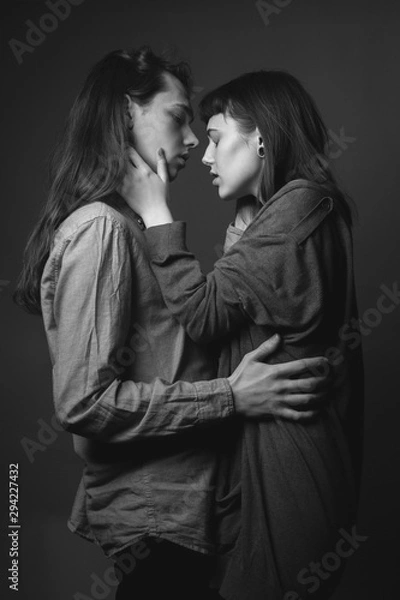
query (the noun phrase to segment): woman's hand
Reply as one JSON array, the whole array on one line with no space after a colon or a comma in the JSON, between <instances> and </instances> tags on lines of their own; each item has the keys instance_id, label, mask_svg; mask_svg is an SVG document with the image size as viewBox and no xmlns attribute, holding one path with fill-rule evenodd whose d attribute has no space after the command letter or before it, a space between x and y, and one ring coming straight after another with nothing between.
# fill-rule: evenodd
<instances>
[{"instance_id":1,"label":"woman's hand","mask_svg":"<svg viewBox=\"0 0 400 600\"><path fill-rule=\"evenodd\" d=\"M146 163L133 147L129 147L129 163L127 172L124 178L119 192L124 199L133 210L142 217L146 227L172 222L173 219L168 207L168 202L169 182L167 165L164 151L160 148L157 153L157 173Z\"/></svg>"}]
</instances>

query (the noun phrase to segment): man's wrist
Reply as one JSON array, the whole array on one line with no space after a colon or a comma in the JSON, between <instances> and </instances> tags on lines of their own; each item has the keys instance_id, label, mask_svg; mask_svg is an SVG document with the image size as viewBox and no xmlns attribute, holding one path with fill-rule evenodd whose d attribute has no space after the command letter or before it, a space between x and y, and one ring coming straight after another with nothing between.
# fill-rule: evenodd
<instances>
[{"instance_id":1,"label":"man's wrist","mask_svg":"<svg viewBox=\"0 0 400 600\"><path fill-rule=\"evenodd\" d=\"M196 405L197 403L199 421L206 422L224 420L233 417L236 412L231 387L227 378L220 378L212 380L194 382L197 394Z\"/></svg>"}]
</instances>

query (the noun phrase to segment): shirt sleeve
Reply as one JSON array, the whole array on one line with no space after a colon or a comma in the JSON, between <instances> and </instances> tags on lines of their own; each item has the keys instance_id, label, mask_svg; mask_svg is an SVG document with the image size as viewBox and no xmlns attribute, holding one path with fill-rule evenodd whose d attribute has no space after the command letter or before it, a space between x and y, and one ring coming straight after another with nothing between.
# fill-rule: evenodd
<instances>
[{"instance_id":1,"label":"shirt sleeve","mask_svg":"<svg viewBox=\"0 0 400 600\"><path fill-rule=\"evenodd\" d=\"M217 339L240 328L245 321L274 328L287 337L287 341L308 335L320 322L328 280L330 276L329 263L332 252L332 235L321 235L321 225L332 209L332 199L324 198L321 202L313 204L309 212L301 215L295 214L285 225L284 232L278 218L267 218L267 214L262 215L252 223L237 242L231 246L224 256L215 263L213 271L206 276L202 272L199 263L187 249L185 240L186 234L185 223L179 222L152 227L145 232L154 273L158 280L166 303L174 315L183 325L194 341L208 342Z\"/></svg>"},{"instance_id":2,"label":"shirt sleeve","mask_svg":"<svg viewBox=\"0 0 400 600\"><path fill-rule=\"evenodd\" d=\"M192 383L180 381L171 384L159 378L150 383L128 380L123 375L116 377L113 362L118 352L125 347L134 319L132 312L134 290L132 239L119 223L109 218L98 217L79 227L73 235L58 250L56 280L54 284L54 318L56 337L53 352L53 379L56 414L64 428L81 436L108 442L125 442L144 437L174 435L206 422L222 420L234 414L232 392L226 378Z\"/></svg>"}]
</instances>

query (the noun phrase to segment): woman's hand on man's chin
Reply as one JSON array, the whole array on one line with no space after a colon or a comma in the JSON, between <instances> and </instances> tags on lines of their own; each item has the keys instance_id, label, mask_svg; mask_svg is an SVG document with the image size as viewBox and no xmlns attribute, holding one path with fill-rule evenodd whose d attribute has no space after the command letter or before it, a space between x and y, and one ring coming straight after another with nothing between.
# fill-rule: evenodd
<instances>
[{"instance_id":1,"label":"woman's hand on man's chin","mask_svg":"<svg viewBox=\"0 0 400 600\"><path fill-rule=\"evenodd\" d=\"M141 216L146 226L149 227L172 222L173 218L168 206L169 192L169 183L168 170L164 151L160 149L157 154L157 173L155 173L132 146L128 149L129 155L128 168L121 185L118 191L123 198L131 208L134 211Z\"/></svg>"}]
</instances>

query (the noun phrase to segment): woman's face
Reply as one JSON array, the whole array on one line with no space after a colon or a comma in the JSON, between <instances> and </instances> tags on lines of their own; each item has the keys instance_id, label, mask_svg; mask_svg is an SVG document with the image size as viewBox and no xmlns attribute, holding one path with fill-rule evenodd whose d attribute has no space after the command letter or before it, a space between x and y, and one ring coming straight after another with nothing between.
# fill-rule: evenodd
<instances>
[{"instance_id":1,"label":"woman's face","mask_svg":"<svg viewBox=\"0 0 400 600\"><path fill-rule=\"evenodd\" d=\"M251 195L257 197L263 169L264 162L257 154L259 135L257 130L248 135L241 133L237 122L228 115L220 113L210 118L207 127L209 143L202 160L203 164L211 168L211 174L214 178L213 185L217 185L220 198L226 200L237 199L244 196Z\"/></svg>"},{"instance_id":2,"label":"woman's face","mask_svg":"<svg viewBox=\"0 0 400 600\"><path fill-rule=\"evenodd\" d=\"M184 168L185 164L189 157L189 151L197 146L199 142L190 126L193 117L192 109L184 88L180 81L169 73L165 73L165 89L155 95L151 102L145 106L141 106L133 102L127 97L133 122L133 129L132 133L134 147L146 162L156 171L157 155L157 149L161 147L165 150L170 180L174 180L180 169Z\"/></svg>"}]
</instances>

